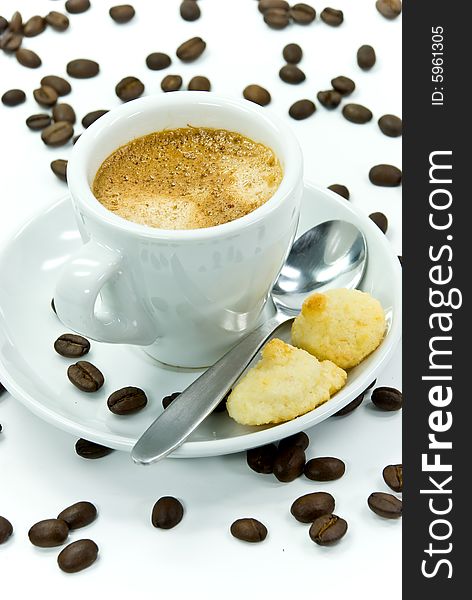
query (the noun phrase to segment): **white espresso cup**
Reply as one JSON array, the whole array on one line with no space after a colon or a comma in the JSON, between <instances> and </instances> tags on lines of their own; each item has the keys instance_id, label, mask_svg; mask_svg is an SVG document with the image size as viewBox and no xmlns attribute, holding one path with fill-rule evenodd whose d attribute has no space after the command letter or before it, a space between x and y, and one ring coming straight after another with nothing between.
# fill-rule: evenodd
<instances>
[{"instance_id":1,"label":"white espresso cup","mask_svg":"<svg viewBox=\"0 0 472 600\"><path fill-rule=\"evenodd\" d=\"M299 145L291 130L267 111L245 100L228 99L204 92L177 92L143 98L124 104L101 117L84 132L74 147L68 165L68 183L78 225L84 244L65 265L60 275L54 297L58 316L67 327L94 340L143 346L148 354L164 363L185 367L210 366L244 335L260 324L268 297L292 244L298 221L303 187L302 158ZM260 207L241 218L213 227L183 230L168 230L149 227L126 220L106 209L94 196L91 189L95 175L103 160L119 147L136 138L157 131L188 126L219 128L237 132L272 149L281 163L284 177L274 195Z\"/></svg>"}]
</instances>

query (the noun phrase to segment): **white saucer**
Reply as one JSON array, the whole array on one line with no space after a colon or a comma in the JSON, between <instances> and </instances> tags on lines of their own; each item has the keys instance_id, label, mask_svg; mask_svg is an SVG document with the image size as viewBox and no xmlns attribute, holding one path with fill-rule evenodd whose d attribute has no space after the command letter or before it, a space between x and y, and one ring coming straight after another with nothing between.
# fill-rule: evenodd
<instances>
[{"instance_id":1,"label":"white saucer","mask_svg":"<svg viewBox=\"0 0 472 600\"><path fill-rule=\"evenodd\" d=\"M168 367L153 360L137 347L92 342L92 349L85 358L99 367L105 375L105 385L98 393L84 394L71 385L66 375L67 368L74 360L59 356L53 349L54 340L66 331L50 307L59 268L81 243L68 196L63 198L25 224L0 252L0 379L10 392L34 413L52 424L73 434L113 448L130 451L140 435L162 411L161 397L176 391L183 391L202 371ZM360 365L350 371L346 386L327 403L311 412L284 424L266 427L246 427L238 425L225 413L211 415L182 447L173 453L172 457L199 457L226 454L269 443L308 428L322 421L350 402L370 384L393 353L401 334L401 266L384 235L372 221L360 213L347 201L331 192L306 183L299 227L299 234L318 223L331 219L345 219L357 225L366 235L369 253L368 268L361 287L380 300L387 313L389 330L381 346ZM150 402L141 413L122 417L114 415L107 408L106 399L114 390L131 385L144 388Z\"/></svg>"}]
</instances>

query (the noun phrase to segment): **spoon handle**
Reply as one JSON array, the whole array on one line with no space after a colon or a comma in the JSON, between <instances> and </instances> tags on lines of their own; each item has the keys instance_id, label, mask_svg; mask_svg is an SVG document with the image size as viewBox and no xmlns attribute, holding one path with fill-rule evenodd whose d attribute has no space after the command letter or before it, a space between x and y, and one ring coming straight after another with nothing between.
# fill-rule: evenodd
<instances>
[{"instance_id":1,"label":"spoon handle","mask_svg":"<svg viewBox=\"0 0 472 600\"><path fill-rule=\"evenodd\" d=\"M176 398L139 438L132 451L131 456L136 463L145 464L150 464L163 458L181 445L198 426L214 409L220 403L268 338L282 325L292 319L279 313L274 317L267 321L245 337Z\"/></svg>"}]
</instances>

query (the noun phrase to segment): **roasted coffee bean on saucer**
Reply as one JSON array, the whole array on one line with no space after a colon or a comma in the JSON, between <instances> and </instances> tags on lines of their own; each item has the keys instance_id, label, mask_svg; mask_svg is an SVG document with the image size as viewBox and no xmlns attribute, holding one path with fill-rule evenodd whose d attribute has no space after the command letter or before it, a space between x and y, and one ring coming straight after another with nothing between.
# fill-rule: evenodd
<instances>
[{"instance_id":1,"label":"roasted coffee bean on saucer","mask_svg":"<svg viewBox=\"0 0 472 600\"><path fill-rule=\"evenodd\" d=\"M110 16L116 23L123 24L127 23L132 20L135 15L135 10L133 6L128 4L123 5L119 5L111 7L109 11Z\"/></svg>"},{"instance_id":2,"label":"roasted coffee bean on saucer","mask_svg":"<svg viewBox=\"0 0 472 600\"><path fill-rule=\"evenodd\" d=\"M66 522L70 530L74 530L91 524L97 518L97 509L92 503L85 501L80 501L66 508L58 515L57 519L60 519Z\"/></svg>"},{"instance_id":3,"label":"roasted coffee bean on saucer","mask_svg":"<svg viewBox=\"0 0 472 600\"><path fill-rule=\"evenodd\" d=\"M328 515L323 515L316 519L311 526L309 532L310 537L316 544L324 546L333 544L341 539L346 534L348 527L347 523L344 519L333 514L326 514Z\"/></svg>"},{"instance_id":4,"label":"roasted coffee bean on saucer","mask_svg":"<svg viewBox=\"0 0 472 600\"><path fill-rule=\"evenodd\" d=\"M4 543L9 539L13 532L13 527L9 520L2 516L0 516L0 545Z\"/></svg>"},{"instance_id":5,"label":"roasted coffee bean on saucer","mask_svg":"<svg viewBox=\"0 0 472 600\"><path fill-rule=\"evenodd\" d=\"M88 353L90 349L90 342L81 335L65 333L55 340L54 347L57 353L65 357L73 358L80 357Z\"/></svg>"},{"instance_id":6,"label":"roasted coffee bean on saucer","mask_svg":"<svg viewBox=\"0 0 472 600\"><path fill-rule=\"evenodd\" d=\"M96 561L99 549L96 543L89 539L82 539L73 542L65 547L59 554L57 560L59 568L66 573L75 573L81 571L90 566Z\"/></svg>"},{"instance_id":7,"label":"roasted coffee bean on saucer","mask_svg":"<svg viewBox=\"0 0 472 600\"><path fill-rule=\"evenodd\" d=\"M403 477L402 464L398 464L396 465L390 465L386 466L383 470L383 478L386 484L394 491L401 494L403 487Z\"/></svg>"},{"instance_id":8,"label":"roasted coffee bean on saucer","mask_svg":"<svg viewBox=\"0 0 472 600\"><path fill-rule=\"evenodd\" d=\"M253 518L242 518L233 522L230 528L230 531L233 536L240 540L252 543L261 542L267 537L267 529L263 523Z\"/></svg>"},{"instance_id":9,"label":"roasted coffee bean on saucer","mask_svg":"<svg viewBox=\"0 0 472 600\"><path fill-rule=\"evenodd\" d=\"M161 497L155 504L152 511L151 521L154 527L164 529L170 529L179 524L183 517L184 511L183 507L180 501L173 497Z\"/></svg>"},{"instance_id":10,"label":"roasted coffee bean on saucer","mask_svg":"<svg viewBox=\"0 0 472 600\"><path fill-rule=\"evenodd\" d=\"M80 438L75 445L75 450L77 454L83 458L88 459L98 459L108 455L113 452L113 449L91 441Z\"/></svg>"},{"instance_id":11,"label":"roasted coffee bean on saucer","mask_svg":"<svg viewBox=\"0 0 472 600\"><path fill-rule=\"evenodd\" d=\"M402 517L402 501L391 494L380 492L375 492L370 495L368 499L368 505L371 510L378 515L384 518L395 519Z\"/></svg>"},{"instance_id":12,"label":"roasted coffee bean on saucer","mask_svg":"<svg viewBox=\"0 0 472 600\"><path fill-rule=\"evenodd\" d=\"M327 187L329 189L334 192L341 196L347 200L349 200L350 196L350 193L347 187L341 184L333 184Z\"/></svg>"},{"instance_id":13,"label":"roasted coffee bean on saucer","mask_svg":"<svg viewBox=\"0 0 472 600\"><path fill-rule=\"evenodd\" d=\"M137 412L143 409L147 404L147 397L144 391L136 387L129 386L116 391L109 396L107 403L109 410L116 415L125 415Z\"/></svg>"},{"instance_id":14,"label":"roasted coffee bean on saucer","mask_svg":"<svg viewBox=\"0 0 472 600\"><path fill-rule=\"evenodd\" d=\"M256 84L251 84L246 87L243 91L243 95L245 99L253 102L261 106L267 106L271 101L271 97L269 92L264 88Z\"/></svg>"},{"instance_id":15,"label":"roasted coffee bean on saucer","mask_svg":"<svg viewBox=\"0 0 472 600\"><path fill-rule=\"evenodd\" d=\"M28 537L33 545L41 547L55 547L63 544L67 538L69 533L69 528L66 522L61 519L46 519L37 523L31 527L28 533Z\"/></svg>"},{"instance_id":16,"label":"roasted coffee bean on saucer","mask_svg":"<svg viewBox=\"0 0 472 600\"><path fill-rule=\"evenodd\" d=\"M68 377L72 384L82 391L89 393L97 392L104 384L104 379L103 375L99 369L89 362L85 361L79 361L69 367L67 373Z\"/></svg>"},{"instance_id":17,"label":"roasted coffee bean on saucer","mask_svg":"<svg viewBox=\"0 0 472 600\"><path fill-rule=\"evenodd\" d=\"M248 466L255 472L263 474L269 474L273 473L273 465L277 451L275 444L268 444L263 446L247 450L246 457Z\"/></svg>"}]
</instances>

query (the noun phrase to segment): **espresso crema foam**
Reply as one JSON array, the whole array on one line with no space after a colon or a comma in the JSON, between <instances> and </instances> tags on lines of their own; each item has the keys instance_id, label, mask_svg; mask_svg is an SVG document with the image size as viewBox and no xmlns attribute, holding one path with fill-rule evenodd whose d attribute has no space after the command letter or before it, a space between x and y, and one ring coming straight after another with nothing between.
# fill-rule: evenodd
<instances>
[{"instance_id":1,"label":"espresso crema foam","mask_svg":"<svg viewBox=\"0 0 472 600\"><path fill-rule=\"evenodd\" d=\"M283 175L280 163L271 149L237 133L220 129L186 127L156 132L136 139L117 149L100 166L93 183L93 193L103 206L125 219L152 227L166 229L196 229L219 225L239 218L253 211L265 203L277 190Z\"/></svg>"}]
</instances>

